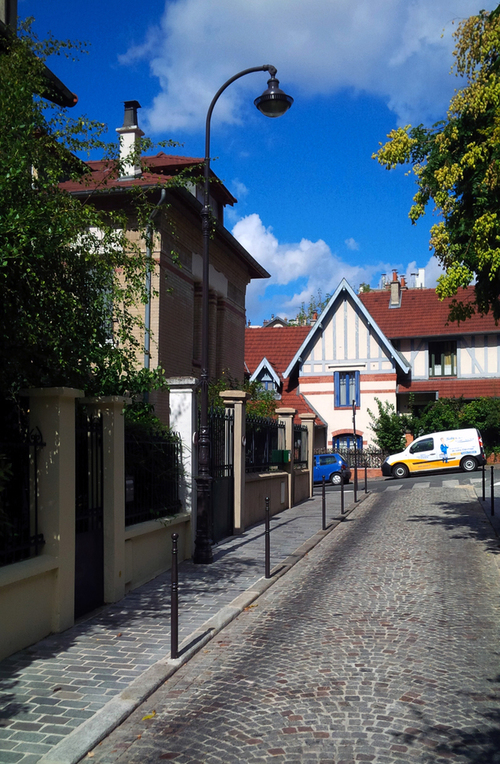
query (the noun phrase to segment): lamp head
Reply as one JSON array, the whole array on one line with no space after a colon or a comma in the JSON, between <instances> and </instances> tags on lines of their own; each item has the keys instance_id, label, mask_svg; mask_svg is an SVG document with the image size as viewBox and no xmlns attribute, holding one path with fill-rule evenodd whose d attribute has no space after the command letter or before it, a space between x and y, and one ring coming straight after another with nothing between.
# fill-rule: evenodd
<instances>
[{"instance_id":1,"label":"lamp head","mask_svg":"<svg viewBox=\"0 0 500 764\"><path fill-rule=\"evenodd\" d=\"M271 77L268 81L268 88L264 91L262 95L255 99L254 103L261 113L268 117L273 118L281 116L290 108L293 103L293 98L282 91L279 87L279 80L275 77L276 71L275 69Z\"/></svg>"}]
</instances>

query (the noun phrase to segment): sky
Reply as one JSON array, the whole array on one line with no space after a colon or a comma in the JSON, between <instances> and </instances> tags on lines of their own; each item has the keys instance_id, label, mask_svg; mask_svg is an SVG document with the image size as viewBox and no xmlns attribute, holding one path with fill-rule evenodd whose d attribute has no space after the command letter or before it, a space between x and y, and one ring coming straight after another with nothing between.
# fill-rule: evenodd
<instances>
[{"instance_id":1,"label":"sky","mask_svg":"<svg viewBox=\"0 0 500 764\"><path fill-rule=\"evenodd\" d=\"M267 73L252 73L231 84L215 105L211 127L212 169L239 201L226 209L225 225L272 277L251 282L247 292L247 319L255 326L274 315L291 318L314 297L326 297L344 277L356 290L362 282L378 288L383 273L392 278L393 269L408 276L425 267L425 286L433 287L441 269L429 249L429 229L436 220L431 210L414 227L407 216L417 186L407 167L388 172L371 157L392 129L405 124L431 124L445 117L449 101L460 82L451 72L454 29L460 21L486 7L483 0L397 0L121 0L18 0L18 18L34 17L34 29L38 36L85 41L89 48L77 61L56 57L47 64L79 98L71 116L84 114L109 126L108 140L117 141L115 129L123 124L123 101L136 99L140 102L139 125L153 141L172 139L182 144L170 153L203 157L206 113L214 94L231 76L249 67L271 64L277 68L281 88L295 99L292 108L279 119L267 119L256 110L252 101L266 89Z\"/></svg>"}]
</instances>

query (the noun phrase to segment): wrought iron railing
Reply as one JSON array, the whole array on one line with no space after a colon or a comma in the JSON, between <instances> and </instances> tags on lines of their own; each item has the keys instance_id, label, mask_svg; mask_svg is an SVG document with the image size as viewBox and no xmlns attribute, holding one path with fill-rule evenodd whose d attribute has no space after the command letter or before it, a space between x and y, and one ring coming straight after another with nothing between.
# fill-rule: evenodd
<instances>
[{"instance_id":1,"label":"wrought iron railing","mask_svg":"<svg viewBox=\"0 0 500 764\"><path fill-rule=\"evenodd\" d=\"M125 446L126 495L125 514L125 526L149 520L173 515L180 511L181 505L179 493L179 486L181 474L181 442L179 436L172 434L167 436L137 431L126 427Z\"/></svg>"},{"instance_id":2,"label":"wrought iron railing","mask_svg":"<svg viewBox=\"0 0 500 764\"><path fill-rule=\"evenodd\" d=\"M314 454L323 453L337 453L344 458L351 467L355 466L355 460L358 467L380 468L388 454L380 449L373 447L365 447L362 449L350 449L344 448L328 449L323 449L315 450Z\"/></svg>"},{"instance_id":3,"label":"wrought iron railing","mask_svg":"<svg viewBox=\"0 0 500 764\"><path fill-rule=\"evenodd\" d=\"M16 440L0 442L0 537L0 567L27 559L38 555L45 542L38 528L38 452L44 445L42 435L36 427L28 434Z\"/></svg>"},{"instance_id":4,"label":"wrought iron railing","mask_svg":"<svg viewBox=\"0 0 500 764\"><path fill-rule=\"evenodd\" d=\"M247 472L268 471L279 466L283 463L280 456L283 452L285 441L285 425L275 419L247 415L246 420L245 468Z\"/></svg>"}]
</instances>

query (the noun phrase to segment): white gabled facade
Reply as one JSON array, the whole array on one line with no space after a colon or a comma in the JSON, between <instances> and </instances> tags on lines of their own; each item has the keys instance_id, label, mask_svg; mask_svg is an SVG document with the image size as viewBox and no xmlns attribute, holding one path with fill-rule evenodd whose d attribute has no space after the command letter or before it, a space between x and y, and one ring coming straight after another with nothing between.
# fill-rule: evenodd
<instances>
[{"instance_id":1,"label":"white gabled facade","mask_svg":"<svg viewBox=\"0 0 500 764\"><path fill-rule=\"evenodd\" d=\"M327 423L327 446L353 445L353 400L355 401L356 421L356 433L359 446L372 443L371 421L368 410L377 411L376 398L396 405L397 379L410 373L410 364L394 347L381 331L346 280L343 279L286 370L284 376L291 379L298 377L299 390L313 410Z\"/></svg>"}]
</instances>

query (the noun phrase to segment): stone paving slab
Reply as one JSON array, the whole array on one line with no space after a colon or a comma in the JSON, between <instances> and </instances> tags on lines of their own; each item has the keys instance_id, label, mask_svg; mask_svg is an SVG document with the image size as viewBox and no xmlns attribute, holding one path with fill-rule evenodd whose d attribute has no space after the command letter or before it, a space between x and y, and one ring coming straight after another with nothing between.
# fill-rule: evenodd
<instances>
[{"instance_id":1,"label":"stone paving slab","mask_svg":"<svg viewBox=\"0 0 500 764\"><path fill-rule=\"evenodd\" d=\"M92 744L123 718L150 692L183 662L169 662L170 648L170 572L127 594L123 600L106 608L61 634L55 634L0 662L0 763L32 764L43 761L71 738L58 760L67 764L80 759ZM202 567L185 560L179 567L179 643L191 646L184 654L184 661L246 605L227 610L233 601L248 592L248 603L260 594L258 583L264 573L264 526L258 524L241 535L226 540L214 548L214 564ZM317 496L291 509L280 513L271 519L271 567L279 566L310 538L315 538L321 526L321 498ZM340 492L331 492L327 498L327 519L332 529L340 520ZM82 733L75 739L75 730ZM120 697L126 691L129 697Z\"/></svg>"}]
</instances>

